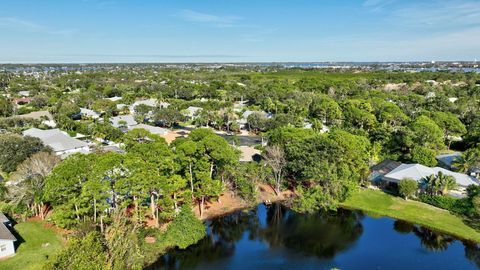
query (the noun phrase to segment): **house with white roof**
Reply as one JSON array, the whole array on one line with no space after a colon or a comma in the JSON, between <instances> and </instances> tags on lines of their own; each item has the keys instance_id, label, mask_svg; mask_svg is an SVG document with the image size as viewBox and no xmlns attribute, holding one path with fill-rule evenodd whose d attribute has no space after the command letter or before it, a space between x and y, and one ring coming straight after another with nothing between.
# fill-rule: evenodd
<instances>
[{"instance_id":1,"label":"house with white roof","mask_svg":"<svg viewBox=\"0 0 480 270\"><path fill-rule=\"evenodd\" d=\"M242 114L242 118L238 120L237 121L237 122L242 129L246 128L246 127L248 123L248 117L251 115L256 113L268 119L272 118L272 114L268 113L264 111L259 111L247 110Z\"/></svg>"},{"instance_id":2,"label":"house with white roof","mask_svg":"<svg viewBox=\"0 0 480 270\"><path fill-rule=\"evenodd\" d=\"M145 105L151 107L156 107L157 105L157 100L155 99L148 99L144 100L140 100L136 101L131 105L130 104L129 109L131 113L135 113L135 108L140 105Z\"/></svg>"},{"instance_id":3,"label":"house with white roof","mask_svg":"<svg viewBox=\"0 0 480 270\"><path fill-rule=\"evenodd\" d=\"M15 255L15 251L14 242L17 241L17 240L10 230L11 224L10 220L1 212L0 213L0 259L3 258L9 257Z\"/></svg>"},{"instance_id":4,"label":"house with white roof","mask_svg":"<svg viewBox=\"0 0 480 270\"><path fill-rule=\"evenodd\" d=\"M42 121L42 123L49 127L54 128L56 127L56 122L55 122L51 113L47 111L35 111L27 114L19 115L16 117L33 119L37 120Z\"/></svg>"},{"instance_id":5,"label":"house with white roof","mask_svg":"<svg viewBox=\"0 0 480 270\"><path fill-rule=\"evenodd\" d=\"M96 119L100 118L100 113L98 113L93 110L85 108L80 108L80 113L83 118L87 118Z\"/></svg>"},{"instance_id":6,"label":"house with white roof","mask_svg":"<svg viewBox=\"0 0 480 270\"><path fill-rule=\"evenodd\" d=\"M23 135L26 136L36 137L40 139L45 145L50 147L56 154L64 158L73 153L81 152L82 153L88 153L90 150L89 146L87 143L71 137L66 133L58 129L43 130L34 128L23 131Z\"/></svg>"},{"instance_id":7,"label":"house with white roof","mask_svg":"<svg viewBox=\"0 0 480 270\"><path fill-rule=\"evenodd\" d=\"M403 179L407 178L415 180L421 184L425 179L427 177L431 175L436 175L440 172L446 175L452 176L455 180L458 186L457 189L458 192L465 193L467 187L471 185L479 185L478 181L474 177L461 173L453 172L444 168L436 167L431 168L420 164L402 164L393 170L386 174L382 177L382 181L389 183L393 183L397 184Z\"/></svg>"},{"instance_id":8,"label":"house with white roof","mask_svg":"<svg viewBox=\"0 0 480 270\"><path fill-rule=\"evenodd\" d=\"M105 98L111 101L116 102L123 99L121 98L123 97L113 96L115 97Z\"/></svg>"},{"instance_id":9,"label":"house with white roof","mask_svg":"<svg viewBox=\"0 0 480 270\"><path fill-rule=\"evenodd\" d=\"M168 132L168 130L164 128L153 126L145 124L139 124L137 125L129 126L128 128L129 130L138 129L144 129L148 131L152 134L161 135L166 135Z\"/></svg>"},{"instance_id":10,"label":"house with white roof","mask_svg":"<svg viewBox=\"0 0 480 270\"><path fill-rule=\"evenodd\" d=\"M120 115L118 116L112 117L110 118L110 122L112 125L113 126L117 128L123 127L127 127L133 126L138 124L137 122L132 115Z\"/></svg>"},{"instance_id":11,"label":"house with white roof","mask_svg":"<svg viewBox=\"0 0 480 270\"><path fill-rule=\"evenodd\" d=\"M184 113L184 116L188 117L189 119L193 119L204 109L200 107L191 106L187 108Z\"/></svg>"}]
</instances>

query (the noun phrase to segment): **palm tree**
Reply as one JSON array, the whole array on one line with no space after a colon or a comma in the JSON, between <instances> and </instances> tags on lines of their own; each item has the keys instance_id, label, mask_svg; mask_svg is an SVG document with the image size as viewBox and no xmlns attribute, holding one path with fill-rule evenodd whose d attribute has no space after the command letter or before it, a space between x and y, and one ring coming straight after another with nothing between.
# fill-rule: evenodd
<instances>
[{"instance_id":1,"label":"palm tree","mask_svg":"<svg viewBox=\"0 0 480 270\"><path fill-rule=\"evenodd\" d=\"M454 177L449 175L446 175L441 172L439 172L437 176L437 180L436 180L440 189L442 195L443 195L447 194L449 190L455 189L457 186L457 184Z\"/></svg>"},{"instance_id":2,"label":"palm tree","mask_svg":"<svg viewBox=\"0 0 480 270\"><path fill-rule=\"evenodd\" d=\"M425 178L425 185L426 185L425 189L427 193L431 195L435 195L438 194L439 190L439 188L437 178L434 174L433 174L426 177Z\"/></svg>"},{"instance_id":3,"label":"palm tree","mask_svg":"<svg viewBox=\"0 0 480 270\"><path fill-rule=\"evenodd\" d=\"M480 150L478 150L474 148L463 153L461 157L457 158L452 162L452 166L458 170L459 171L465 173L469 171L469 169L473 168L480 165Z\"/></svg>"}]
</instances>

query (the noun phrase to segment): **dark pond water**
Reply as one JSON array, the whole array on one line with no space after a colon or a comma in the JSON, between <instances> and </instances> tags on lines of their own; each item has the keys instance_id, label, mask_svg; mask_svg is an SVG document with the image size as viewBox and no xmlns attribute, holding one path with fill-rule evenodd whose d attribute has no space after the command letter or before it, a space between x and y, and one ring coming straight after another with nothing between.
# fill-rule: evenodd
<instances>
[{"instance_id":1,"label":"dark pond water","mask_svg":"<svg viewBox=\"0 0 480 270\"><path fill-rule=\"evenodd\" d=\"M241 211L207 222L208 236L195 245L183 250L175 250L160 259L151 269L245 269L249 270L264 269L427 269L480 269L480 246L470 243L464 243L451 237L433 232L425 228L388 218L373 218L356 211L341 210L334 214L319 213L314 215L306 215L298 214L280 205L260 206L248 211Z\"/></svg>"}]
</instances>

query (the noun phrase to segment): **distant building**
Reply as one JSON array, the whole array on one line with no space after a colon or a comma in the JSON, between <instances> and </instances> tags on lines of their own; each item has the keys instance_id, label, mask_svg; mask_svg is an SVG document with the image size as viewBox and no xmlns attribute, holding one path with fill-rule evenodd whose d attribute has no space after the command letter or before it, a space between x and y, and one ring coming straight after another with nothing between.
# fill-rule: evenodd
<instances>
[{"instance_id":1,"label":"distant building","mask_svg":"<svg viewBox=\"0 0 480 270\"><path fill-rule=\"evenodd\" d=\"M17 240L10 230L11 226L12 226L11 222L4 214L0 212L0 258L3 258L15 255L15 251L14 242L17 241Z\"/></svg>"},{"instance_id":2,"label":"distant building","mask_svg":"<svg viewBox=\"0 0 480 270\"><path fill-rule=\"evenodd\" d=\"M159 127L149 125L145 124L139 124L137 125L129 126L128 128L129 130L138 129L144 129L148 131L152 134L161 135L166 135L169 131L166 129Z\"/></svg>"},{"instance_id":3,"label":"distant building","mask_svg":"<svg viewBox=\"0 0 480 270\"><path fill-rule=\"evenodd\" d=\"M87 143L71 137L58 129L43 130L35 128L30 128L32 129L25 130L22 135L26 136L37 137L47 146L51 147L56 154L64 158L73 153L81 152L84 153L88 153L90 149Z\"/></svg>"},{"instance_id":4,"label":"distant building","mask_svg":"<svg viewBox=\"0 0 480 270\"><path fill-rule=\"evenodd\" d=\"M193 119L204 109L200 107L190 106L185 111L184 116L188 117L189 119Z\"/></svg>"},{"instance_id":5,"label":"distant building","mask_svg":"<svg viewBox=\"0 0 480 270\"><path fill-rule=\"evenodd\" d=\"M117 128L125 127L127 128L138 124L132 115L119 115L121 116L117 116L110 118L110 122L112 125L113 126Z\"/></svg>"},{"instance_id":6,"label":"distant building","mask_svg":"<svg viewBox=\"0 0 480 270\"><path fill-rule=\"evenodd\" d=\"M131 105L130 104L129 109L131 113L135 113L135 108L140 105L145 105L151 107L156 107L157 105L157 100L155 99L148 99L144 100L140 100L136 101Z\"/></svg>"},{"instance_id":7,"label":"distant building","mask_svg":"<svg viewBox=\"0 0 480 270\"><path fill-rule=\"evenodd\" d=\"M461 158L461 153L457 152L453 153L452 153L437 155L436 158L439 163L440 166L448 169L452 169L452 163L456 160Z\"/></svg>"},{"instance_id":8,"label":"distant building","mask_svg":"<svg viewBox=\"0 0 480 270\"><path fill-rule=\"evenodd\" d=\"M16 116L18 117L27 119L33 119L37 120L42 121L42 123L50 127L55 128L56 126L56 124L50 112L46 111L37 111L26 114Z\"/></svg>"},{"instance_id":9,"label":"distant building","mask_svg":"<svg viewBox=\"0 0 480 270\"><path fill-rule=\"evenodd\" d=\"M123 99L121 98L123 97L113 96L115 97L105 98L111 101L116 102Z\"/></svg>"},{"instance_id":10,"label":"distant building","mask_svg":"<svg viewBox=\"0 0 480 270\"><path fill-rule=\"evenodd\" d=\"M25 90L23 91L19 91L18 94L19 95L22 97L29 97L30 95L30 91Z\"/></svg>"},{"instance_id":11,"label":"distant building","mask_svg":"<svg viewBox=\"0 0 480 270\"><path fill-rule=\"evenodd\" d=\"M96 119L100 118L101 115L93 110L85 108L80 108L80 113L82 117L87 118Z\"/></svg>"}]
</instances>

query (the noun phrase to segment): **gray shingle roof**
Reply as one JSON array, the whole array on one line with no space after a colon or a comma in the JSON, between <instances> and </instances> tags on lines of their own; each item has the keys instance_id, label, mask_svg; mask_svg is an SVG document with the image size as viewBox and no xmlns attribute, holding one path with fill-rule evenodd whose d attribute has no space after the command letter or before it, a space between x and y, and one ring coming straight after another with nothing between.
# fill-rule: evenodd
<instances>
[{"instance_id":1,"label":"gray shingle roof","mask_svg":"<svg viewBox=\"0 0 480 270\"><path fill-rule=\"evenodd\" d=\"M3 223L11 221L1 212L0 213L0 223Z\"/></svg>"},{"instance_id":2,"label":"gray shingle roof","mask_svg":"<svg viewBox=\"0 0 480 270\"><path fill-rule=\"evenodd\" d=\"M59 152L63 151L76 149L81 148L88 146L88 144L84 142L71 137L62 132L58 129L43 130L35 128L31 128L23 132L23 136L30 136L39 138L46 145L51 147L55 152Z\"/></svg>"},{"instance_id":3,"label":"gray shingle roof","mask_svg":"<svg viewBox=\"0 0 480 270\"><path fill-rule=\"evenodd\" d=\"M9 240L14 241L18 240L15 237L7 227L5 224L1 223L0 224L0 239L5 240Z\"/></svg>"}]
</instances>

